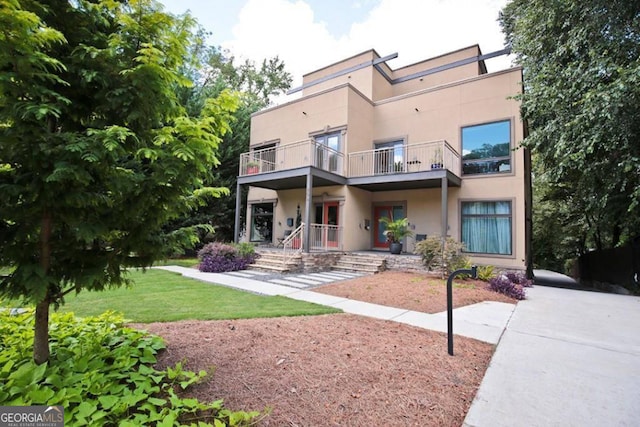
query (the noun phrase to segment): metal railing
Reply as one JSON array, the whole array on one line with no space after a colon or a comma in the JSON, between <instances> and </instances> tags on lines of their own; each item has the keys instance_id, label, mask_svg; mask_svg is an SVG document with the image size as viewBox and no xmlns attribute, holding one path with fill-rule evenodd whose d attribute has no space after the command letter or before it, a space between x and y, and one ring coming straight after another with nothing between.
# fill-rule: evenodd
<instances>
[{"instance_id":1,"label":"metal railing","mask_svg":"<svg viewBox=\"0 0 640 427\"><path fill-rule=\"evenodd\" d=\"M307 139L276 147L242 153L240 157L239 174L241 176L283 170L287 170L307 166L312 166L341 175L345 175L344 166L344 154L312 139Z\"/></svg>"},{"instance_id":2,"label":"metal railing","mask_svg":"<svg viewBox=\"0 0 640 427\"><path fill-rule=\"evenodd\" d=\"M310 249L318 251L342 251L343 247L343 227L339 225L315 224L310 224Z\"/></svg>"},{"instance_id":3,"label":"metal railing","mask_svg":"<svg viewBox=\"0 0 640 427\"><path fill-rule=\"evenodd\" d=\"M295 230L282 241L283 247L283 262L285 266L291 259L302 251L302 243L305 225L306 224L302 223Z\"/></svg>"},{"instance_id":4,"label":"metal railing","mask_svg":"<svg viewBox=\"0 0 640 427\"><path fill-rule=\"evenodd\" d=\"M349 177L355 177L405 173L445 169L453 171L456 175L460 175L460 155L444 140L412 144L362 151L349 154Z\"/></svg>"}]
</instances>

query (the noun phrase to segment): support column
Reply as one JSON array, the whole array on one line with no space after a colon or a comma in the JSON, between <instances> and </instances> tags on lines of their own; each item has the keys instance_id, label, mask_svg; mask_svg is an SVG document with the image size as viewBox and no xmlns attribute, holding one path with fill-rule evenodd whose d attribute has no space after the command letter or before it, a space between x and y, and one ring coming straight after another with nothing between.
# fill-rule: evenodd
<instances>
[{"instance_id":1,"label":"support column","mask_svg":"<svg viewBox=\"0 0 640 427\"><path fill-rule=\"evenodd\" d=\"M307 173L306 182L305 210L304 217L304 225L305 223L303 238L303 252L308 253L310 252L310 226L311 222L312 200L313 176L310 169Z\"/></svg>"},{"instance_id":2,"label":"support column","mask_svg":"<svg viewBox=\"0 0 640 427\"><path fill-rule=\"evenodd\" d=\"M236 188L236 199L235 214L234 237L234 242L237 243L239 242L240 225L240 221L241 201L242 200L241 193L241 184L237 183Z\"/></svg>"},{"instance_id":3,"label":"support column","mask_svg":"<svg viewBox=\"0 0 640 427\"><path fill-rule=\"evenodd\" d=\"M446 176L441 179L441 233L443 246L446 239L448 228L448 181Z\"/></svg>"}]
</instances>

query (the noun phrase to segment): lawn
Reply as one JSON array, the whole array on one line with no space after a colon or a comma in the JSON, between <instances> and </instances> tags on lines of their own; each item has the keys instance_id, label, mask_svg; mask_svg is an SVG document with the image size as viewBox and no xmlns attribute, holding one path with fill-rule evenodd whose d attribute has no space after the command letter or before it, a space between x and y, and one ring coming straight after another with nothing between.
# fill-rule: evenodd
<instances>
[{"instance_id":1,"label":"lawn","mask_svg":"<svg viewBox=\"0 0 640 427\"><path fill-rule=\"evenodd\" d=\"M214 285L183 277L179 274L161 270L152 269L145 271L131 271L129 277L135 282L131 287L106 290L102 292L90 292L84 291L79 294L66 297L66 303L59 310L65 312L72 312L81 317L98 315L108 310L122 312L128 321L144 323L184 320L211 320L312 315L341 312L331 308L315 304L303 302L277 296L262 296Z\"/></svg>"}]
</instances>

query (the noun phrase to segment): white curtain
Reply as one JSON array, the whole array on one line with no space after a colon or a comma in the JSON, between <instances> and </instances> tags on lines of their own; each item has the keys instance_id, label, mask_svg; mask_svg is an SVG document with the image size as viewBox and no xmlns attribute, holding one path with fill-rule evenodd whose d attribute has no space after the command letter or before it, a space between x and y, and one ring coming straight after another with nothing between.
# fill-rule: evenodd
<instances>
[{"instance_id":1,"label":"white curtain","mask_svg":"<svg viewBox=\"0 0 640 427\"><path fill-rule=\"evenodd\" d=\"M512 255L511 223L511 202L505 201L497 201L495 202L464 202L462 205L462 241L465 243L467 252Z\"/></svg>"}]
</instances>

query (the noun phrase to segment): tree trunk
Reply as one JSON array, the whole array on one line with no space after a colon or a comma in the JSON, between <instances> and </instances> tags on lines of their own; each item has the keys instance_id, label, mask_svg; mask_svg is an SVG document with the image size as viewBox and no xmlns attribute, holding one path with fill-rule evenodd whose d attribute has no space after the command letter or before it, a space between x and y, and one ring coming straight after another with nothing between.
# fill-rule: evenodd
<instances>
[{"instance_id":1,"label":"tree trunk","mask_svg":"<svg viewBox=\"0 0 640 427\"><path fill-rule=\"evenodd\" d=\"M35 363L39 365L48 361L50 355L49 342L49 327L48 329L50 300L47 293L47 297L36 305L34 333L34 344L33 351Z\"/></svg>"},{"instance_id":2,"label":"tree trunk","mask_svg":"<svg viewBox=\"0 0 640 427\"><path fill-rule=\"evenodd\" d=\"M33 351L35 364L41 364L47 362L50 356L49 343L49 309L51 301L50 290L47 288L45 298L37 304L35 316L34 335L34 344ZM50 239L52 228L52 219L49 212L45 211L43 214L40 235L40 264L45 275L49 273L51 253L50 243Z\"/></svg>"}]
</instances>

